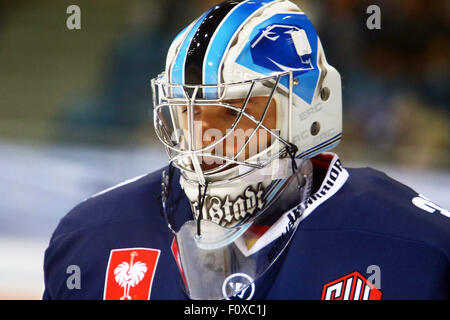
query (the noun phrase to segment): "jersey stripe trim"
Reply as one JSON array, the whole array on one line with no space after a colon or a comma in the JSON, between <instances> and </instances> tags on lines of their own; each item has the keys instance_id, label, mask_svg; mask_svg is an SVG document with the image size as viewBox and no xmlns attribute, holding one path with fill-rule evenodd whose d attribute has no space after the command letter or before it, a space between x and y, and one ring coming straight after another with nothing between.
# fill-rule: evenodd
<instances>
[{"instance_id":1,"label":"jersey stripe trim","mask_svg":"<svg viewBox=\"0 0 450 320\"><path fill-rule=\"evenodd\" d=\"M148 175L150 173L145 173L147 174L140 175L136 177L129 179L118 184L103 190L89 197L84 199L83 201L85 201L91 198L97 197L101 195L111 191L127 184L129 184L138 180Z\"/></svg>"}]
</instances>

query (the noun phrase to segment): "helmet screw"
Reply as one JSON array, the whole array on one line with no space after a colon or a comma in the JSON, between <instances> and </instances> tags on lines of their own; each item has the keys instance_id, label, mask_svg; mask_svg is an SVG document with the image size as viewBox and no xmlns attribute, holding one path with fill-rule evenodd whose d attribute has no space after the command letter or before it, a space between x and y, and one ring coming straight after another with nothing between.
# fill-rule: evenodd
<instances>
[{"instance_id":1,"label":"helmet screw","mask_svg":"<svg viewBox=\"0 0 450 320\"><path fill-rule=\"evenodd\" d=\"M330 93L330 89L327 87L323 87L320 92L320 96L323 102L324 101L325 101L329 99Z\"/></svg>"},{"instance_id":2,"label":"helmet screw","mask_svg":"<svg viewBox=\"0 0 450 320\"><path fill-rule=\"evenodd\" d=\"M313 122L310 129L310 133L314 136L318 134L320 130L320 123L316 121L314 122Z\"/></svg>"}]
</instances>

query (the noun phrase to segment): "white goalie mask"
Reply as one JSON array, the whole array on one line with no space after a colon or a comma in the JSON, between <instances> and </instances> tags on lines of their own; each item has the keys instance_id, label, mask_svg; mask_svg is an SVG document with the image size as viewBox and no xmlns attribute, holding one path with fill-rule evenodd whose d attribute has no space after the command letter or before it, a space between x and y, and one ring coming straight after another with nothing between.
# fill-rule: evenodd
<instances>
[{"instance_id":1,"label":"white goalie mask","mask_svg":"<svg viewBox=\"0 0 450 320\"><path fill-rule=\"evenodd\" d=\"M254 224L264 222L264 230L270 229L290 209L296 208L308 196L312 168L307 159L338 144L342 134L342 112L340 75L326 60L320 41L313 26L305 14L289 0L236 0L223 2L213 7L187 27L175 38L168 52L165 71L152 81L155 132L167 149L171 164L181 171L180 183L191 203L193 215L182 227L174 227L170 217L168 222L175 234L178 243L187 292L192 299L225 298L238 292L223 293L219 288L205 290L214 282L219 283L229 275L223 266L215 266L213 274L205 277L208 268L197 266L192 256L199 259L206 254L200 250L220 250L220 255L242 252L242 237L255 241ZM254 247L237 265L246 265L235 270L256 279L276 260L262 262ZM278 210L267 207L283 198L288 207ZM193 284L200 279L207 281L201 285ZM287 194L284 189L294 191L294 196ZM290 183L298 184L297 188L289 188ZM247 230L253 230L250 238ZM197 250L197 255L188 253Z\"/></svg>"}]
</instances>

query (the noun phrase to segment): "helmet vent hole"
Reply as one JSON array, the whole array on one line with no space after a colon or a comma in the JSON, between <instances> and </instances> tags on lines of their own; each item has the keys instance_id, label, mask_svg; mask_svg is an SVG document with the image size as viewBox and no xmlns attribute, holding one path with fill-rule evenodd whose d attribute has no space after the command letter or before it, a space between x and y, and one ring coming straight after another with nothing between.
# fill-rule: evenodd
<instances>
[{"instance_id":1,"label":"helmet vent hole","mask_svg":"<svg viewBox=\"0 0 450 320\"><path fill-rule=\"evenodd\" d=\"M331 93L329 88L327 87L323 87L320 92L320 96L322 101L327 101L329 99L330 95L330 93Z\"/></svg>"},{"instance_id":2,"label":"helmet vent hole","mask_svg":"<svg viewBox=\"0 0 450 320\"><path fill-rule=\"evenodd\" d=\"M311 135L315 136L319 133L320 129L320 123L316 121L314 122L313 122L310 129Z\"/></svg>"}]
</instances>

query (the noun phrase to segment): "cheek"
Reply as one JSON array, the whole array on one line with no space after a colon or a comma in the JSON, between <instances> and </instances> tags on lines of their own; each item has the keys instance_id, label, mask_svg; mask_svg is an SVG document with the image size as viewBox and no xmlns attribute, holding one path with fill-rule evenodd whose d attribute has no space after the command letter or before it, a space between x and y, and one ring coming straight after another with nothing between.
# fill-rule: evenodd
<instances>
[{"instance_id":1,"label":"cheek","mask_svg":"<svg viewBox=\"0 0 450 320\"><path fill-rule=\"evenodd\" d=\"M272 101L270 106L266 114L265 118L263 122L264 126L265 126L270 130L277 128L276 127L276 110L275 103L276 102Z\"/></svg>"},{"instance_id":2,"label":"cheek","mask_svg":"<svg viewBox=\"0 0 450 320\"><path fill-rule=\"evenodd\" d=\"M197 119L202 123L203 130L210 128L221 131L223 133L225 133L227 129L230 129L232 125L236 118L235 116L230 115L225 112L224 108L215 107L215 108L206 109L203 113L201 119Z\"/></svg>"},{"instance_id":3,"label":"cheek","mask_svg":"<svg viewBox=\"0 0 450 320\"><path fill-rule=\"evenodd\" d=\"M251 120L244 116L243 116L237 124L236 127L236 129L243 129L244 131L249 129L254 128L256 127L256 123L255 123Z\"/></svg>"},{"instance_id":4,"label":"cheek","mask_svg":"<svg viewBox=\"0 0 450 320\"><path fill-rule=\"evenodd\" d=\"M265 115L264 119L262 123L268 130L276 130L276 122L277 118L276 113L276 108L275 101L272 101ZM236 129L243 129L244 131L256 128L257 124L248 118L244 116L237 124ZM249 109L249 113L256 119L261 119L264 106L266 101L262 99L259 103L259 106L251 106ZM264 129L260 128L258 134L267 136L270 142L271 134Z\"/></svg>"}]
</instances>

